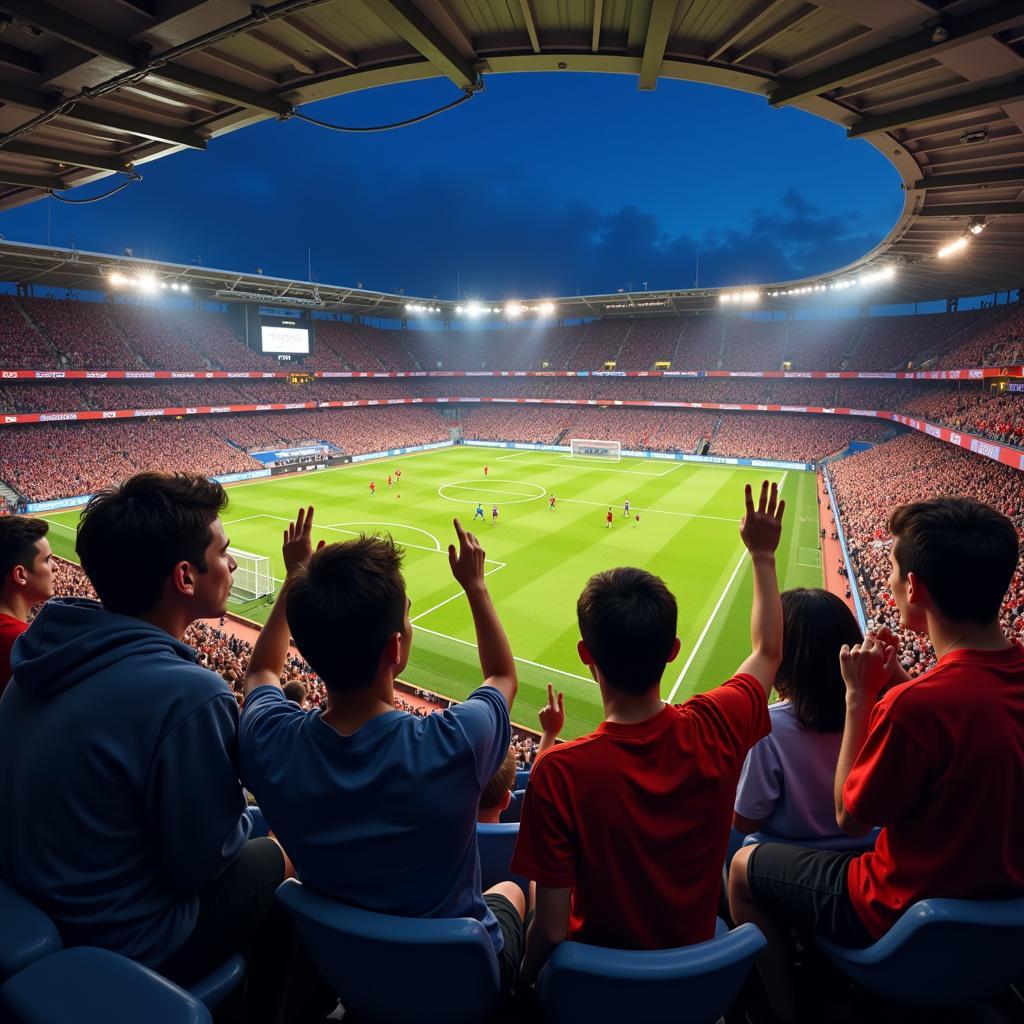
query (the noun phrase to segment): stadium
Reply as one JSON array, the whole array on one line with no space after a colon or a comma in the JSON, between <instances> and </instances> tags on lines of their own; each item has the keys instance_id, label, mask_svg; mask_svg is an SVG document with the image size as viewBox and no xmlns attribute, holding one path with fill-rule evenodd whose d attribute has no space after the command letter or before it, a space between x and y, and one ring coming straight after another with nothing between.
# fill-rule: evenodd
<instances>
[{"instance_id":1,"label":"stadium","mask_svg":"<svg viewBox=\"0 0 1024 1024\"><path fill-rule=\"evenodd\" d=\"M312 104L436 79L458 98L377 128L395 132L486 101L485 83L540 72L553 90L572 73L625 76L644 94L670 81L738 91L829 123L870 147L899 180L899 215L882 239L850 262L802 277L705 285L614 290L561 294L387 291L298 277L118 252L0 239L0 1021L718 1021L1024 1021L1024 572L1024 8L1018 0L290 0L254 7L228 0L0 0L0 216L78 202L100 219L151 174L277 121L348 132Z\"/></svg>"}]
</instances>

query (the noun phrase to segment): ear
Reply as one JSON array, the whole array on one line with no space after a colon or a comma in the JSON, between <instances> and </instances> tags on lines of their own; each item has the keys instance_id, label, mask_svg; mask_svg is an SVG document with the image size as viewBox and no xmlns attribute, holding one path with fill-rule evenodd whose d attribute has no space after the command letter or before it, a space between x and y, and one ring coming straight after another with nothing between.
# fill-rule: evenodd
<instances>
[{"instance_id":1,"label":"ear","mask_svg":"<svg viewBox=\"0 0 1024 1024\"><path fill-rule=\"evenodd\" d=\"M681 642L679 638L675 636L670 653L667 659L666 663L670 663L674 661L678 655L681 649Z\"/></svg>"},{"instance_id":2,"label":"ear","mask_svg":"<svg viewBox=\"0 0 1024 1024\"><path fill-rule=\"evenodd\" d=\"M926 586L920 578L914 572L910 571L906 575L907 585L907 596L909 604L921 604L927 601L929 597L928 591Z\"/></svg>"},{"instance_id":3,"label":"ear","mask_svg":"<svg viewBox=\"0 0 1024 1024\"><path fill-rule=\"evenodd\" d=\"M594 666L594 660L587 647L584 641L582 639L578 641L577 648L579 658L584 665L590 666Z\"/></svg>"},{"instance_id":4,"label":"ear","mask_svg":"<svg viewBox=\"0 0 1024 1024\"><path fill-rule=\"evenodd\" d=\"M172 589L178 593L190 597L194 596L196 583L196 569L189 561L181 561L173 566L170 577Z\"/></svg>"},{"instance_id":5,"label":"ear","mask_svg":"<svg viewBox=\"0 0 1024 1024\"><path fill-rule=\"evenodd\" d=\"M13 582L15 586L22 587L26 585L28 581L28 575L25 566L19 564L14 566L11 570L8 579Z\"/></svg>"},{"instance_id":6,"label":"ear","mask_svg":"<svg viewBox=\"0 0 1024 1024\"><path fill-rule=\"evenodd\" d=\"M505 792L504 798L500 808L500 812L506 810L509 806L511 802L512 795L513 795L511 790Z\"/></svg>"},{"instance_id":7,"label":"ear","mask_svg":"<svg viewBox=\"0 0 1024 1024\"><path fill-rule=\"evenodd\" d=\"M389 636L384 651L384 659L387 664L393 666L399 665L401 661L402 649L402 633L396 632Z\"/></svg>"}]
</instances>

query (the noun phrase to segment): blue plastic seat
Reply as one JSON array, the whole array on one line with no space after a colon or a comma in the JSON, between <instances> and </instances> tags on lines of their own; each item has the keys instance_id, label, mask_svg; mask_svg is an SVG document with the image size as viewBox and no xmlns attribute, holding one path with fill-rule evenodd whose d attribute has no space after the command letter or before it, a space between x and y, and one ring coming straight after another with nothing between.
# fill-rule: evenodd
<instances>
[{"instance_id":1,"label":"blue plastic seat","mask_svg":"<svg viewBox=\"0 0 1024 1024\"><path fill-rule=\"evenodd\" d=\"M505 810L501 812L500 819L502 823L518 823L521 818L523 801L525 796L525 790L517 790L512 793L509 805Z\"/></svg>"},{"instance_id":2,"label":"blue plastic seat","mask_svg":"<svg viewBox=\"0 0 1024 1024\"><path fill-rule=\"evenodd\" d=\"M753 924L745 924L734 930L716 934L716 938L690 946L658 951L613 950L572 941L562 942L554 951L538 978L538 994L547 1019L554 1024L585 1021L589 1024L618 1024L626 1019L677 1024L711 1024L723 1016L735 1000L755 958L767 944L763 934Z\"/></svg>"},{"instance_id":3,"label":"blue plastic seat","mask_svg":"<svg viewBox=\"0 0 1024 1024\"><path fill-rule=\"evenodd\" d=\"M919 1007L956 1007L986 1000L1007 989L1020 975L1024 954L1024 898L1004 901L972 901L952 899L929 899L911 905L884 937L865 949L849 949L820 938L815 940L821 949L844 974L867 991L896 1002Z\"/></svg>"},{"instance_id":4,"label":"blue plastic seat","mask_svg":"<svg viewBox=\"0 0 1024 1024\"><path fill-rule=\"evenodd\" d=\"M57 928L48 914L0 881L0 983L34 962L63 950L63 944ZM245 960L236 953L215 970L191 986L189 992L211 1009L220 1004L245 977Z\"/></svg>"},{"instance_id":5,"label":"blue plastic seat","mask_svg":"<svg viewBox=\"0 0 1024 1024\"><path fill-rule=\"evenodd\" d=\"M517 769L515 776L515 780L514 789L517 790L525 789L529 781L530 775L530 769Z\"/></svg>"},{"instance_id":6,"label":"blue plastic seat","mask_svg":"<svg viewBox=\"0 0 1024 1024\"><path fill-rule=\"evenodd\" d=\"M477 840L480 859L482 888L486 890L503 881L514 881L528 894L529 880L512 872L511 861L519 831L519 822L494 824L477 823Z\"/></svg>"},{"instance_id":7,"label":"blue plastic seat","mask_svg":"<svg viewBox=\"0 0 1024 1024\"><path fill-rule=\"evenodd\" d=\"M48 915L4 883L0 881L0 983L36 961L59 951L63 946L58 930Z\"/></svg>"},{"instance_id":8,"label":"blue plastic seat","mask_svg":"<svg viewBox=\"0 0 1024 1024\"><path fill-rule=\"evenodd\" d=\"M375 1024L406 1024L410 1021L464 1024L486 1021L499 1005L499 966L486 928L476 919L430 919L397 917L354 908L324 896L293 879L285 881L277 891L277 898L288 909L305 943L308 952L345 1007L359 1017Z\"/></svg>"},{"instance_id":9,"label":"blue plastic seat","mask_svg":"<svg viewBox=\"0 0 1024 1024\"><path fill-rule=\"evenodd\" d=\"M841 851L862 852L874 849L881 828L874 828L862 837L838 836L823 838L797 838L781 836L766 832L751 833L744 838L742 845L747 846L764 843L778 843L825 851Z\"/></svg>"},{"instance_id":10,"label":"blue plastic seat","mask_svg":"<svg viewBox=\"0 0 1024 1024\"><path fill-rule=\"evenodd\" d=\"M110 951L89 947L74 947L38 960L5 982L0 991L0 1005L22 1024L67 1024L78 1021L118 1024L209 1024L212 1020L209 1010L200 1000L148 968Z\"/></svg>"},{"instance_id":11,"label":"blue plastic seat","mask_svg":"<svg viewBox=\"0 0 1024 1024\"><path fill-rule=\"evenodd\" d=\"M269 834L269 826L262 812L258 806L254 805L249 805L246 810L252 822L252 829L250 833L250 838L253 839L265 837Z\"/></svg>"}]
</instances>

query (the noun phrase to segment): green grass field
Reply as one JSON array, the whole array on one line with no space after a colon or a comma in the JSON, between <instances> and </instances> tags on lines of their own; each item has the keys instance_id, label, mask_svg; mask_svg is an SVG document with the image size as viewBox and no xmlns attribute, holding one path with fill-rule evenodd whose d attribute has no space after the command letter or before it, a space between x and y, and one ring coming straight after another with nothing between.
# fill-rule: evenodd
<instances>
[{"instance_id":1,"label":"green grass field","mask_svg":"<svg viewBox=\"0 0 1024 1024\"><path fill-rule=\"evenodd\" d=\"M270 556L276 577L283 573L280 549L281 530L300 504L316 505L316 535L335 542L365 532L390 532L406 549L405 570L416 634L405 680L455 698L465 697L480 681L470 612L449 570L446 549L453 537L452 516L470 524L477 499L484 502L488 520L472 527L482 539L489 563L488 583L518 659L521 684L512 719L533 728L550 680L566 692L566 738L589 731L603 718L598 689L576 656L575 600L590 574L619 565L639 565L663 577L678 599L682 652L663 677L663 696L677 701L724 681L748 652L751 575L737 531L743 507L743 484L767 478L779 481L788 506L778 566L782 588L822 585L814 475L809 472L756 470L655 460L579 461L558 453L458 447L317 473L282 477L233 487L224 521L233 547ZM77 510L52 515L51 541L57 554L72 558ZM270 606L263 602L231 609L261 622ZM621 515L627 497L642 517L638 525ZM386 488L387 472L401 466L401 488ZM500 505L499 525L490 526L490 503ZM604 519L609 503L615 514L614 528L606 530ZM557 495L557 511L549 512L547 494Z\"/></svg>"}]
</instances>

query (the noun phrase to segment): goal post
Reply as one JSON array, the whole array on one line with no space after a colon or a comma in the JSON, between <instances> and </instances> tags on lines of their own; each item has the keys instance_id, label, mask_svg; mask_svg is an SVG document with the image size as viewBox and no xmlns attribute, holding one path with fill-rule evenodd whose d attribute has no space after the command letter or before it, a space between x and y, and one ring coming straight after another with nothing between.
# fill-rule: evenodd
<instances>
[{"instance_id":1,"label":"goal post","mask_svg":"<svg viewBox=\"0 0 1024 1024\"><path fill-rule=\"evenodd\" d=\"M232 580L231 597L235 600L241 602L254 600L274 593L274 581L272 576L269 558L235 548L229 547L229 553L235 561L237 566Z\"/></svg>"},{"instance_id":2,"label":"goal post","mask_svg":"<svg viewBox=\"0 0 1024 1024\"><path fill-rule=\"evenodd\" d=\"M621 445L619 441L589 439L571 439L570 446L570 459L592 459L618 462L621 458Z\"/></svg>"}]
</instances>

